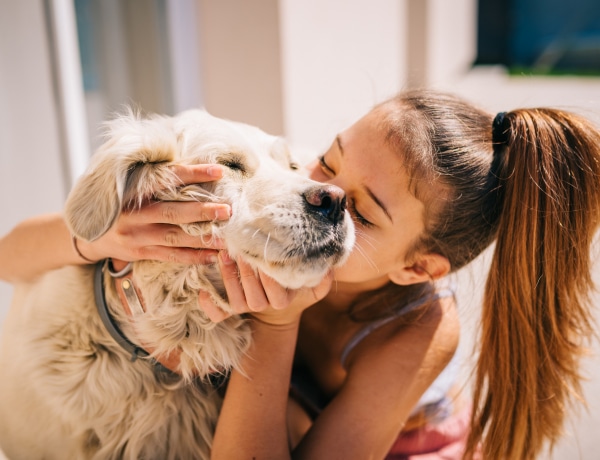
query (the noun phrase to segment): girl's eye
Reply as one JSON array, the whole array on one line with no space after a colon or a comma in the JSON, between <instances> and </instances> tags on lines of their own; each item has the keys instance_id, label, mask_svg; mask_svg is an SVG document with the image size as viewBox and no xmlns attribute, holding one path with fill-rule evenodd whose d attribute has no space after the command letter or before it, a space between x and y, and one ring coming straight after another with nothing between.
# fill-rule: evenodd
<instances>
[{"instance_id":1,"label":"girl's eye","mask_svg":"<svg viewBox=\"0 0 600 460\"><path fill-rule=\"evenodd\" d=\"M363 226L368 227L372 227L375 225L369 221L357 211L354 200L348 200L348 209L356 222L357 222Z\"/></svg>"},{"instance_id":2,"label":"girl's eye","mask_svg":"<svg viewBox=\"0 0 600 460\"><path fill-rule=\"evenodd\" d=\"M325 157L326 156L322 155L318 157L318 161L323 171L328 173L333 174L334 172L325 161Z\"/></svg>"}]
</instances>

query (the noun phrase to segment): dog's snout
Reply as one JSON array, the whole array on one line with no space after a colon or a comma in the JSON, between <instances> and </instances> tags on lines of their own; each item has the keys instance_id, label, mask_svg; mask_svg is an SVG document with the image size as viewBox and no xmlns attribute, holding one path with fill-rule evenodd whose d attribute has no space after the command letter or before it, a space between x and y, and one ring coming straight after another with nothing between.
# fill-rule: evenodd
<instances>
[{"instance_id":1,"label":"dog's snout","mask_svg":"<svg viewBox=\"0 0 600 460\"><path fill-rule=\"evenodd\" d=\"M328 219L334 224L338 222L343 218L343 214L346 208L346 197L344 191L338 187L330 185L312 187L303 194L306 201L311 208L317 211Z\"/></svg>"}]
</instances>

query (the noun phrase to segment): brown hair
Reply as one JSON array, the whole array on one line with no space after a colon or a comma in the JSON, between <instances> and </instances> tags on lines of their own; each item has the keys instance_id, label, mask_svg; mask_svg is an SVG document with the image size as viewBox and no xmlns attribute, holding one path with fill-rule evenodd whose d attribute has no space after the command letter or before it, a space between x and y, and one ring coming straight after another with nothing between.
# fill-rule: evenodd
<instances>
[{"instance_id":1,"label":"brown hair","mask_svg":"<svg viewBox=\"0 0 600 460\"><path fill-rule=\"evenodd\" d=\"M580 393L579 359L583 352L583 343L592 332L588 295L592 287L590 249L599 220L600 204L600 134L590 122L574 114L554 109L523 109L507 113L501 126L505 139L495 155L492 143L492 116L453 96L429 91L405 92L377 107L385 112L382 120L389 142L398 146L412 172L415 192L427 205L426 232L415 245L414 252L433 252L446 256L455 270L470 262L496 238L496 245L483 300L480 356L477 364L472 425L466 456L472 456L480 444L484 458L534 459L548 441L551 447L560 435L568 403Z\"/></svg>"}]
</instances>

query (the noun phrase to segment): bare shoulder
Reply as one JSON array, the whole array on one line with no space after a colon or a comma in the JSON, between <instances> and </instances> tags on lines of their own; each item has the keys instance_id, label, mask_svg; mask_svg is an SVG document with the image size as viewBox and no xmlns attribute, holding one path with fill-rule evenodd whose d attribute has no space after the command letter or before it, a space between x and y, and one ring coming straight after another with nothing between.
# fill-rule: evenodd
<instances>
[{"instance_id":1,"label":"bare shoulder","mask_svg":"<svg viewBox=\"0 0 600 460\"><path fill-rule=\"evenodd\" d=\"M335 430L342 431L346 449L350 445L358 452L371 448L383 457L385 453L381 446L390 446L410 416L411 412L423 394L449 362L457 349L459 334L459 321L454 301L450 299L441 299L427 307L426 311L408 324L399 318L374 331L358 344L347 360L347 376L341 389L325 412ZM373 413L377 413L377 418L373 420Z\"/></svg>"},{"instance_id":2,"label":"bare shoulder","mask_svg":"<svg viewBox=\"0 0 600 460\"><path fill-rule=\"evenodd\" d=\"M442 298L430 305L418 316L408 324L400 318L375 331L358 346L348 362L349 373L355 372L375 372L383 378L386 374L391 381L406 380L406 384L412 386L414 380L419 382L417 386L424 391L450 361L458 346L460 331L460 324L455 302L452 298Z\"/></svg>"}]
</instances>

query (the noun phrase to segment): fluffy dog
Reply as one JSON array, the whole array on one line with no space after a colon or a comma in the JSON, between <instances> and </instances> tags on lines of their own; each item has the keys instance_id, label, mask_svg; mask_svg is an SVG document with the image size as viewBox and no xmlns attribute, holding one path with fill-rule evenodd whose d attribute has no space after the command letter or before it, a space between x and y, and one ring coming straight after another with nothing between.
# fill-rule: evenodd
<instances>
[{"instance_id":1,"label":"fluffy dog","mask_svg":"<svg viewBox=\"0 0 600 460\"><path fill-rule=\"evenodd\" d=\"M133 263L131 273L113 273L109 266L66 267L46 274L35 282L16 286L12 305L4 325L0 355L0 444L10 459L178 459L207 458L222 397L213 378L237 366L252 337L244 317L235 316L215 325L197 307L198 290L208 291L223 309L229 309L217 266L188 266L143 260ZM213 117L198 109L172 117L141 118L129 113L108 123L107 140L94 156L90 167L73 189L66 203L65 217L75 236L92 241L107 232L123 208L134 208L149 199L176 201L213 201L229 203L233 211L230 221L199 223L182 226L185 231L202 239L213 235L225 240L231 256L242 258L289 288L315 285L331 267L343 262L354 242L354 232L341 189L314 182L299 174L284 142L253 127ZM216 182L182 186L168 167L172 164L218 163L224 167L224 178Z\"/></svg>"}]
</instances>

